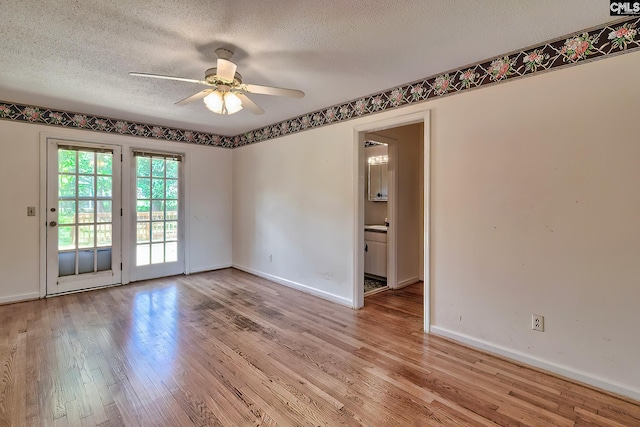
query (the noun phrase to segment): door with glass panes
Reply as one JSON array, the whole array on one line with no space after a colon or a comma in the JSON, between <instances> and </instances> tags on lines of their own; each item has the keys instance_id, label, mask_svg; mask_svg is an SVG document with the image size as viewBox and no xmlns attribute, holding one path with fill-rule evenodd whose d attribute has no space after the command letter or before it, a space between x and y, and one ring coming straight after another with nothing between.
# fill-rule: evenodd
<instances>
[{"instance_id":1,"label":"door with glass panes","mask_svg":"<svg viewBox=\"0 0 640 427\"><path fill-rule=\"evenodd\" d=\"M120 206L121 148L116 146L88 144L50 139L47 144L47 199L46 214L47 268L46 293L51 295L121 283Z\"/></svg>"},{"instance_id":2,"label":"door with glass panes","mask_svg":"<svg viewBox=\"0 0 640 427\"><path fill-rule=\"evenodd\" d=\"M182 174L182 156L176 154L152 153L133 150L132 172L135 200L135 232L132 237L132 258L131 281L141 280L184 273L183 237Z\"/></svg>"}]
</instances>

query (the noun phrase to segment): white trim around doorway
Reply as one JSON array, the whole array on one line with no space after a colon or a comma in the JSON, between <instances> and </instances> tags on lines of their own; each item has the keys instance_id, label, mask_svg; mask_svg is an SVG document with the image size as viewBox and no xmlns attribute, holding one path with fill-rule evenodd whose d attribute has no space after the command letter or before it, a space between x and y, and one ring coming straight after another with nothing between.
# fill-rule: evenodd
<instances>
[{"instance_id":1,"label":"white trim around doorway","mask_svg":"<svg viewBox=\"0 0 640 427\"><path fill-rule=\"evenodd\" d=\"M354 255L353 308L357 309L363 307L364 303L363 285L364 269L364 191L365 185L364 146L365 134L390 128L419 123L424 123L424 213L423 217L424 227L424 332L430 332L430 281L431 277L430 264L430 120L430 110L421 111L382 120L373 119L365 124L354 126L353 148L354 152L354 169L357 173L357 179L354 179L355 206L354 225L354 245L355 251Z\"/></svg>"}]
</instances>

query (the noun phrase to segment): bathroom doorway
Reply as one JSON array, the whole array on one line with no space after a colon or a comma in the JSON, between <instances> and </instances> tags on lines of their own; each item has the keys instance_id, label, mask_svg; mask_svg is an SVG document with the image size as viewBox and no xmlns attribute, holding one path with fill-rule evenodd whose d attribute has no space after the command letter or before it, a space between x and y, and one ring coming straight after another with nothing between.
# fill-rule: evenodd
<instances>
[{"instance_id":1,"label":"bathroom doorway","mask_svg":"<svg viewBox=\"0 0 640 427\"><path fill-rule=\"evenodd\" d=\"M364 285L372 279L379 281L373 290L382 289L395 290L422 281L424 285L425 330L428 331L429 315L428 256L428 187L429 165L428 124L429 112L427 111L356 127L357 158L359 171L356 246L358 252L356 259L355 308L361 307L366 303L364 295L371 295L371 287ZM378 177L378 171L386 169L386 180Z\"/></svg>"},{"instance_id":2,"label":"bathroom doorway","mask_svg":"<svg viewBox=\"0 0 640 427\"><path fill-rule=\"evenodd\" d=\"M366 133L364 143L365 177L364 212L364 296L366 297L389 289L387 280L388 264L388 254L387 235L389 223L388 219L389 173L389 145L398 141L373 133Z\"/></svg>"}]
</instances>

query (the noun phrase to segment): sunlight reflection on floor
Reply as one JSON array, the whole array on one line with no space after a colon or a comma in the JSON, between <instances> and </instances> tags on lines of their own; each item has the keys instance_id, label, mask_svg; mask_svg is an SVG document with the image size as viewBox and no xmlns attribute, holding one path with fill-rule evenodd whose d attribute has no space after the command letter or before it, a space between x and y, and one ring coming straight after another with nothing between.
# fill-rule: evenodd
<instances>
[{"instance_id":1,"label":"sunlight reflection on floor","mask_svg":"<svg viewBox=\"0 0 640 427\"><path fill-rule=\"evenodd\" d=\"M135 295L132 315L133 319L128 348L135 356L129 359L137 370L142 372L149 371L150 366L154 366L154 370L162 379L172 374L176 354L178 338L177 323L178 319L177 292L175 285L169 287L141 292Z\"/></svg>"}]
</instances>

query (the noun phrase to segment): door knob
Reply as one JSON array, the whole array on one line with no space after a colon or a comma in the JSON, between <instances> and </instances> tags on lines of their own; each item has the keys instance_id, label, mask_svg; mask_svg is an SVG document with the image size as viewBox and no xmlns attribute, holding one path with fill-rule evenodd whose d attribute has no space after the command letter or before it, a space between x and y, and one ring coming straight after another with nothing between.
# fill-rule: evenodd
<instances>
[{"instance_id":1,"label":"door knob","mask_svg":"<svg viewBox=\"0 0 640 427\"><path fill-rule=\"evenodd\" d=\"M56 221L52 221L49 223L50 227L54 227L58 224L57 223Z\"/></svg>"}]
</instances>

